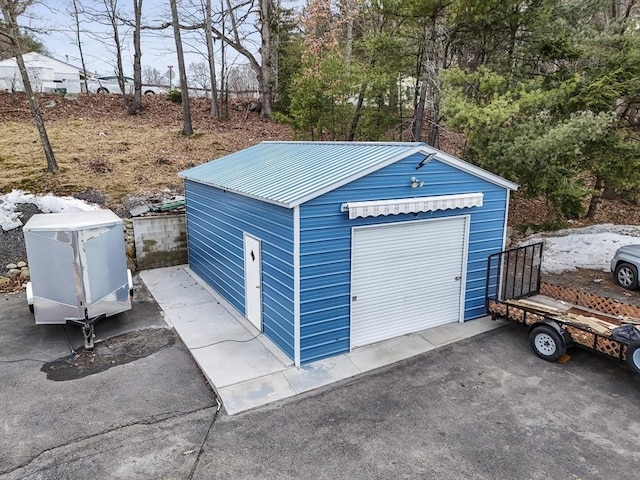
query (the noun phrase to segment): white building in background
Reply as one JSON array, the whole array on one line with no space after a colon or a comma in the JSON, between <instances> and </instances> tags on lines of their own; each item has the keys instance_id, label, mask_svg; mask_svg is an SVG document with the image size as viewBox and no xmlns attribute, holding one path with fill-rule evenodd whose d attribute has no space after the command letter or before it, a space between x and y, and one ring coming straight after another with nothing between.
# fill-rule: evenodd
<instances>
[{"instance_id":1,"label":"white building in background","mask_svg":"<svg viewBox=\"0 0 640 480\"><path fill-rule=\"evenodd\" d=\"M82 80L84 76L82 69L69 64L35 52L31 52L23 55L24 60L33 91L39 93L59 91L64 90L68 93L79 93L85 89ZM25 91L15 57L0 61L0 91Z\"/></svg>"}]
</instances>

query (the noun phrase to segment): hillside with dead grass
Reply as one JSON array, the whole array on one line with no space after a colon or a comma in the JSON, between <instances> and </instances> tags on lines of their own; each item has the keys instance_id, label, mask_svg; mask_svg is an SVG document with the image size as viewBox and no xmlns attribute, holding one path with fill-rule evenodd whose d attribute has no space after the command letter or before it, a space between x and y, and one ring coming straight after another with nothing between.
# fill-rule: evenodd
<instances>
[{"instance_id":1,"label":"hillside with dead grass","mask_svg":"<svg viewBox=\"0 0 640 480\"><path fill-rule=\"evenodd\" d=\"M104 95L81 96L72 101L58 96L39 96L49 137L60 169L57 175L46 173L46 162L25 96L0 93L0 191L5 193L16 188L34 192L52 192L62 195L71 195L89 191L98 191L104 195L109 206L117 208L130 196L167 188L176 194L182 190L182 183L177 173L183 170L266 140L290 140L293 134L288 127L277 123L260 121L257 113L231 110L228 119L222 122L212 119L208 113L209 106L206 99L193 99L191 103L195 134L191 137L181 136L181 107L162 96L144 96L144 110L140 115L127 116L121 97Z\"/></svg>"}]
</instances>

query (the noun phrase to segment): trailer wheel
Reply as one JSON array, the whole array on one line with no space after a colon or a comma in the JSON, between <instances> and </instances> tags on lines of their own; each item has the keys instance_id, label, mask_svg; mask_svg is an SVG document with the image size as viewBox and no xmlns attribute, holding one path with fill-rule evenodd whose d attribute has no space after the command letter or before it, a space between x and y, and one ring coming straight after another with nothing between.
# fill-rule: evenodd
<instances>
[{"instance_id":1,"label":"trailer wheel","mask_svg":"<svg viewBox=\"0 0 640 480\"><path fill-rule=\"evenodd\" d=\"M626 357L626 361L628 366L635 374L640 375L640 343L635 343L627 346Z\"/></svg>"},{"instance_id":2,"label":"trailer wheel","mask_svg":"<svg viewBox=\"0 0 640 480\"><path fill-rule=\"evenodd\" d=\"M540 325L533 328L530 333L529 338L530 344L537 356L547 361L554 362L566 354L566 345L560 334L552 327L548 325Z\"/></svg>"}]
</instances>

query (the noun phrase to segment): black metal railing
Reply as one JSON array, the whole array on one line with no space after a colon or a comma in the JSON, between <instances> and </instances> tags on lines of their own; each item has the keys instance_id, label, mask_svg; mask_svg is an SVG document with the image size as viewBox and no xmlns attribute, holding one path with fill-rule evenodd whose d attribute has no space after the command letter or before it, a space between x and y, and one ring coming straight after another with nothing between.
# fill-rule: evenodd
<instances>
[{"instance_id":1,"label":"black metal railing","mask_svg":"<svg viewBox=\"0 0 640 480\"><path fill-rule=\"evenodd\" d=\"M488 256L485 300L505 300L521 298L538 294L540 289L543 242L512 249Z\"/></svg>"}]
</instances>

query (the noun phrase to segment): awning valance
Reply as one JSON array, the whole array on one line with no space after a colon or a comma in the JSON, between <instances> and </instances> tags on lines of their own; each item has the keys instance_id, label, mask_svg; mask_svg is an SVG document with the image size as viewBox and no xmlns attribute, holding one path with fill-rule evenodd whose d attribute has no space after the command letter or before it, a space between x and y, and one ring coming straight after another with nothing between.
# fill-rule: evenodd
<instances>
[{"instance_id":1,"label":"awning valance","mask_svg":"<svg viewBox=\"0 0 640 480\"><path fill-rule=\"evenodd\" d=\"M349 202L341 204L341 211L344 212L348 211L350 220L360 217L370 217L403 214L442 210L467 208L472 207L481 207L483 204L483 192L473 193L448 195L424 197L400 199L381 200L357 202Z\"/></svg>"}]
</instances>

